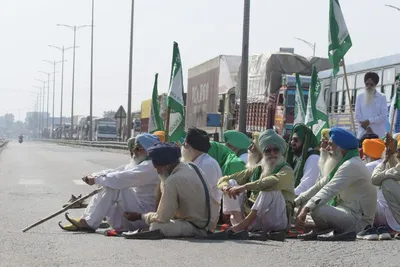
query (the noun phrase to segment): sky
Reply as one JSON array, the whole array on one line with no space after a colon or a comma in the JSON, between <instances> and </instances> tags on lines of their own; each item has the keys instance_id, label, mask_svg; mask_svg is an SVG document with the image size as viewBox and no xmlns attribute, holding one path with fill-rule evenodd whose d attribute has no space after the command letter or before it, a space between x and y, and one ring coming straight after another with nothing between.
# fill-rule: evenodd
<instances>
[{"instance_id":1,"label":"sky","mask_svg":"<svg viewBox=\"0 0 400 267\"><path fill-rule=\"evenodd\" d=\"M141 101L151 98L155 72L159 74L159 93L167 92L171 65L173 41L179 43L186 85L188 69L219 55L241 55L243 11L243 0L135 0L134 32L133 82L132 111L140 110ZM91 0L20 0L0 2L0 116L12 112L18 120L24 120L26 112L33 111L39 89L34 87L44 85L35 79L47 80L47 75L38 71L53 72L53 66L42 60L61 61L61 52L47 45L73 46L73 30L55 25L59 24L80 25L91 24ZM312 49L294 38L298 37L316 44L316 56L326 57L328 48L328 0L251 0L249 54L258 54L278 51L280 47L293 47L296 53L307 57L312 55ZM131 0L95 0L93 110L94 116L101 116L105 110L117 110L120 105L127 107ZM400 5L397 0L368 0L368 5L362 0L340 0L342 10L354 45L346 56L346 64L398 53L399 36L393 33L400 20L400 12L384 6L384 4ZM76 59L74 115L89 115L90 61L90 27L77 30ZM63 115L69 116L71 112L72 72L72 50L67 50L65 56ZM57 65L55 103L55 117L60 115L60 65ZM52 94L48 111L52 112Z\"/></svg>"}]
</instances>

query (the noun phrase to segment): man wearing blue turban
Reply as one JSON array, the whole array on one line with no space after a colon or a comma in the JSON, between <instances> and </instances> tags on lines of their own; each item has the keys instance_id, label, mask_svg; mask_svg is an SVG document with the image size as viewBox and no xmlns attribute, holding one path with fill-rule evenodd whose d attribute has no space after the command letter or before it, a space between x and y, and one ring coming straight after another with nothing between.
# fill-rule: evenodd
<instances>
[{"instance_id":1,"label":"man wearing blue turban","mask_svg":"<svg viewBox=\"0 0 400 267\"><path fill-rule=\"evenodd\" d=\"M132 155L131 163L120 167L114 170L106 170L101 172L86 176L82 180L89 185L96 185L104 187L101 191L93 197L80 219L74 219L65 214L66 219L72 224L65 226L59 225L63 230L70 231L77 231L94 232L100 225L104 217L112 228L118 231L126 231L139 229L146 226L143 220L132 222L126 218L124 212L134 211L135 212L148 212L156 210L156 201L155 192L159 182L157 172L148 156L149 148L160 142L159 138L151 134L145 133L137 136L128 142L131 155Z\"/></svg>"},{"instance_id":2,"label":"man wearing blue turban","mask_svg":"<svg viewBox=\"0 0 400 267\"><path fill-rule=\"evenodd\" d=\"M334 126L329 133L330 139L326 149L329 155L323 167L323 171L324 177L321 177L317 183L307 191L301 194L296 199L294 204L298 207L302 207L296 219L296 223L298 227L304 227L307 214L309 213L314 221L315 227L312 231L306 234L297 237L306 240L339 241L348 241L356 239L356 233L362 230L369 225L373 225L377 203L377 192L371 182L371 175L367 168L360 158L358 150L358 140L351 132Z\"/></svg>"}]
</instances>

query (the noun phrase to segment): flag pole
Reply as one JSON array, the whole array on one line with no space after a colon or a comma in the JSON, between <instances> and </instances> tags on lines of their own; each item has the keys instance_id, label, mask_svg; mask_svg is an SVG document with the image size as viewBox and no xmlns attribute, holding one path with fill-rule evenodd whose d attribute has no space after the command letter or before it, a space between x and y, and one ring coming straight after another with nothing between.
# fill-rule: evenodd
<instances>
[{"instance_id":1,"label":"flag pole","mask_svg":"<svg viewBox=\"0 0 400 267\"><path fill-rule=\"evenodd\" d=\"M168 107L167 110L166 122L165 131L165 137L166 141L168 141L169 133L170 116L171 109L169 108L171 107Z\"/></svg>"},{"instance_id":2,"label":"flag pole","mask_svg":"<svg viewBox=\"0 0 400 267\"><path fill-rule=\"evenodd\" d=\"M347 73L345 63L344 56L342 60L343 64L343 67L344 75L346 86L347 95L349 100L350 106L350 112L351 118L354 134L357 136L355 124L355 121L353 112L352 103L351 99L349 86L348 81Z\"/></svg>"},{"instance_id":3,"label":"flag pole","mask_svg":"<svg viewBox=\"0 0 400 267\"><path fill-rule=\"evenodd\" d=\"M393 132L394 125L394 121L396 113L396 107L393 107L392 117L391 120L390 129L389 133L392 134Z\"/></svg>"}]
</instances>

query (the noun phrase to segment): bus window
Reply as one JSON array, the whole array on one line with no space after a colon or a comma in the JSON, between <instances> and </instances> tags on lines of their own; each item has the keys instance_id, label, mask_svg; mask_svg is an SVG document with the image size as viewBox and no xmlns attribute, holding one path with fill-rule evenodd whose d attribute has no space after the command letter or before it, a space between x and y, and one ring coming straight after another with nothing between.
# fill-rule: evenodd
<instances>
[{"instance_id":1,"label":"bus window","mask_svg":"<svg viewBox=\"0 0 400 267\"><path fill-rule=\"evenodd\" d=\"M389 69L384 69L383 73L383 77L382 82L383 85L394 84L395 76L395 68L391 68Z\"/></svg>"},{"instance_id":2,"label":"bus window","mask_svg":"<svg viewBox=\"0 0 400 267\"><path fill-rule=\"evenodd\" d=\"M387 102L390 102L391 100L392 94L392 90L394 86L390 85L385 85L383 88L383 92L386 97Z\"/></svg>"},{"instance_id":3,"label":"bus window","mask_svg":"<svg viewBox=\"0 0 400 267\"><path fill-rule=\"evenodd\" d=\"M341 77L337 79L337 110L342 111L343 107L342 108L343 102L343 79L344 81L343 77Z\"/></svg>"},{"instance_id":4,"label":"bus window","mask_svg":"<svg viewBox=\"0 0 400 267\"><path fill-rule=\"evenodd\" d=\"M365 72L357 74L356 79L356 87L357 89L361 88L365 88L364 77L366 73L367 72Z\"/></svg>"},{"instance_id":5,"label":"bus window","mask_svg":"<svg viewBox=\"0 0 400 267\"><path fill-rule=\"evenodd\" d=\"M284 100L283 93L280 93L278 99L278 106L283 106L284 104Z\"/></svg>"}]
</instances>

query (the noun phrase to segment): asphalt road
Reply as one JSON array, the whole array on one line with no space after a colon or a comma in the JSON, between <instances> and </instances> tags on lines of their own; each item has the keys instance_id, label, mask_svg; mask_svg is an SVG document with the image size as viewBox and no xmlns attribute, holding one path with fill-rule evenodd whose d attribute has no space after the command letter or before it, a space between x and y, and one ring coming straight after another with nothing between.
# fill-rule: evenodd
<instances>
[{"instance_id":1,"label":"asphalt road","mask_svg":"<svg viewBox=\"0 0 400 267\"><path fill-rule=\"evenodd\" d=\"M63 203L69 199L71 194L86 194L94 189L79 182L81 175L102 169L116 167L127 162L130 158L123 152L106 152L84 148L76 148L44 143L26 142L19 144L14 141L9 144L0 155L0 227L2 234L0 241L0 266L154 266L264 266L400 266L400 241L380 241L370 242L366 241L346 242L303 242L296 240L288 240L284 243L274 242L239 241L214 242L194 240L168 240L148 241L128 240L118 237L105 237L100 229L96 234L78 234L63 232L57 225L57 221L66 221L61 215L25 233L20 230L60 209ZM72 215L79 216L80 210L72 210Z\"/></svg>"}]
</instances>

